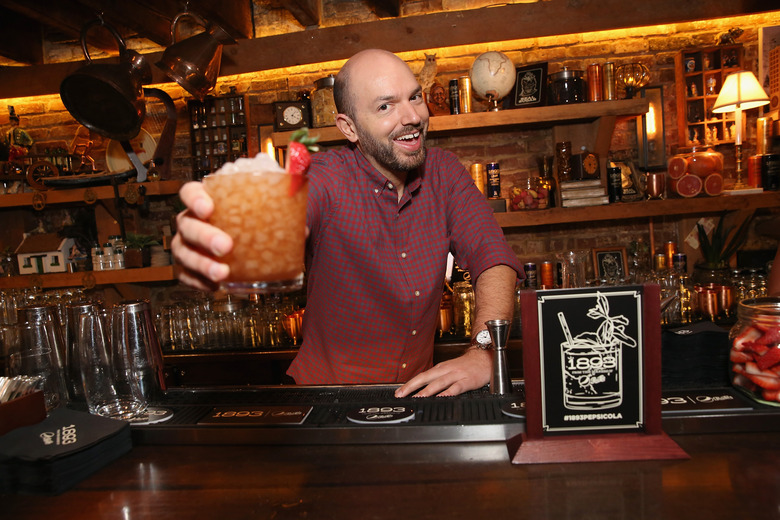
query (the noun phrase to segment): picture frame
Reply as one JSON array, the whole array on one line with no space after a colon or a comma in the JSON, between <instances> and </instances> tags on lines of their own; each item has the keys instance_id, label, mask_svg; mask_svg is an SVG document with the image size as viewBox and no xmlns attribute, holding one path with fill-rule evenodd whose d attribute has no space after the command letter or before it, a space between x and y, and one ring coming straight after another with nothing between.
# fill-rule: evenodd
<instances>
[{"instance_id":1,"label":"picture frame","mask_svg":"<svg viewBox=\"0 0 780 520\"><path fill-rule=\"evenodd\" d=\"M547 103L547 80L548 62L541 62L520 67L516 67L516 80L512 91L503 101L502 105L504 109L513 109L537 106L545 106Z\"/></svg>"},{"instance_id":2,"label":"picture frame","mask_svg":"<svg viewBox=\"0 0 780 520\"><path fill-rule=\"evenodd\" d=\"M594 272L597 279L618 280L628 277L628 262L626 248L622 246L612 246L614 247L594 248L592 251L592 256Z\"/></svg>"},{"instance_id":3,"label":"picture frame","mask_svg":"<svg viewBox=\"0 0 780 520\"><path fill-rule=\"evenodd\" d=\"M644 200L645 196L645 184L642 174L633 162L628 160L621 160L617 161L610 161L608 164L609 167L618 167L621 169L622 185L622 191L621 202L634 202Z\"/></svg>"},{"instance_id":4,"label":"picture frame","mask_svg":"<svg viewBox=\"0 0 780 520\"><path fill-rule=\"evenodd\" d=\"M780 46L780 26L764 26L759 28L758 80L770 98L770 102L769 111L777 110L780 106L780 65L777 61L780 57L777 51L772 53L773 49Z\"/></svg>"}]
</instances>

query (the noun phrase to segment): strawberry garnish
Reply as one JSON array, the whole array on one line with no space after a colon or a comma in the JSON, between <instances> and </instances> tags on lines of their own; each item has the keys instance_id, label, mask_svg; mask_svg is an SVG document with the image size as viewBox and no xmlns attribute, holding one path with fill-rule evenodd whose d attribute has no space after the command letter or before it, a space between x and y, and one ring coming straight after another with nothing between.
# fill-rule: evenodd
<instances>
[{"instance_id":1,"label":"strawberry garnish","mask_svg":"<svg viewBox=\"0 0 780 520\"><path fill-rule=\"evenodd\" d=\"M307 128L301 128L292 134L290 141L288 145L286 167L287 174L291 174L289 194L291 196L295 195L307 181L306 175L311 163L311 154L319 150L315 143L318 138L309 136Z\"/></svg>"}]
</instances>

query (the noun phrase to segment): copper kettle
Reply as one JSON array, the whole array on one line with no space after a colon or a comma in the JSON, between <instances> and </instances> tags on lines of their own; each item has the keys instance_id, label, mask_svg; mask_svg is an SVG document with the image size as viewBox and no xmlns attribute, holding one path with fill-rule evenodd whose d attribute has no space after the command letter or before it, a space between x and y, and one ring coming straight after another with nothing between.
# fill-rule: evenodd
<instances>
[{"instance_id":1,"label":"copper kettle","mask_svg":"<svg viewBox=\"0 0 780 520\"><path fill-rule=\"evenodd\" d=\"M83 52L88 64L67 77L60 84L60 96L68 112L80 123L89 129L108 138L120 141L132 139L139 133L146 111L142 84L152 81L151 69L144 57L135 51L127 50L124 40L113 27L99 18L86 24L81 30L81 43ZM107 29L114 37L118 43L120 55L118 64L101 64L93 63L86 46L86 37L88 30L97 24Z\"/></svg>"},{"instance_id":2,"label":"copper kettle","mask_svg":"<svg viewBox=\"0 0 780 520\"><path fill-rule=\"evenodd\" d=\"M168 76L198 99L203 100L207 93L215 87L220 68L222 49L223 45L238 43L219 25L208 23L193 13L186 11L178 14L172 22L171 31L173 43L164 52L160 61L156 63ZM179 21L186 16L191 17L199 24L205 27L206 31L177 42L176 37L176 27Z\"/></svg>"}]
</instances>

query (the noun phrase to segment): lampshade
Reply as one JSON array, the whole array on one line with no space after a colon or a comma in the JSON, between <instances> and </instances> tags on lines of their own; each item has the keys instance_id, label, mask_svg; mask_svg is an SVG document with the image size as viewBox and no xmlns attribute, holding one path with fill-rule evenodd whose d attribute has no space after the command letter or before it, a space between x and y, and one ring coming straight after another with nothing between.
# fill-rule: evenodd
<instances>
[{"instance_id":1,"label":"lampshade","mask_svg":"<svg viewBox=\"0 0 780 520\"><path fill-rule=\"evenodd\" d=\"M733 112L738 109L745 110L762 106L769 103L769 99L766 93L759 83L754 74L749 71L739 71L728 75L712 109L712 113L724 113Z\"/></svg>"}]
</instances>

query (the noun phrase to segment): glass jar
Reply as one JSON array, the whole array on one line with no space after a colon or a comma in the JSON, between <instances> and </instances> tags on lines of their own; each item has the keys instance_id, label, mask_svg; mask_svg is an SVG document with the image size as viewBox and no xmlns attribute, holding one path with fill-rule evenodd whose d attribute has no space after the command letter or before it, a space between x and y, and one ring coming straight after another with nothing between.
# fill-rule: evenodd
<instances>
[{"instance_id":1,"label":"glass jar","mask_svg":"<svg viewBox=\"0 0 780 520\"><path fill-rule=\"evenodd\" d=\"M550 84L550 88L551 100L553 105L585 102L585 83L582 70L572 70L565 67L562 70L551 75Z\"/></svg>"},{"instance_id":2,"label":"glass jar","mask_svg":"<svg viewBox=\"0 0 780 520\"><path fill-rule=\"evenodd\" d=\"M688 173L704 178L713 173L723 174L723 155L705 146L698 146L694 147L688 147L678 148L677 153L668 160L668 171L671 179L678 179Z\"/></svg>"},{"instance_id":3,"label":"glass jar","mask_svg":"<svg viewBox=\"0 0 780 520\"><path fill-rule=\"evenodd\" d=\"M538 177L530 177L521 182L519 186L513 186L511 190L510 207L510 211L517 211L543 209L550 207L549 200L550 202L551 183L549 179Z\"/></svg>"},{"instance_id":4,"label":"glass jar","mask_svg":"<svg viewBox=\"0 0 780 520\"><path fill-rule=\"evenodd\" d=\"M315 82L315 89L312 94L311 100L312 116L313 117L312 126L316 128L330 126L334 126L337 112L333 94L333 89L335 78L333 74L329 75L316 81Z\"/></svg>"},{"instance_id":5,"label":"glass jar","mask_svg":"<svg viewBox=\"0 0 780 520\"><path fill-rule=\"evenodd\" d=\"M738 319L735 325L731 328L729 336L731 345L730 364L733 385L746 393L758 402L780 407L780 297L766 297L745 300L738 305Z\"/></svg>"}]
</instances>

